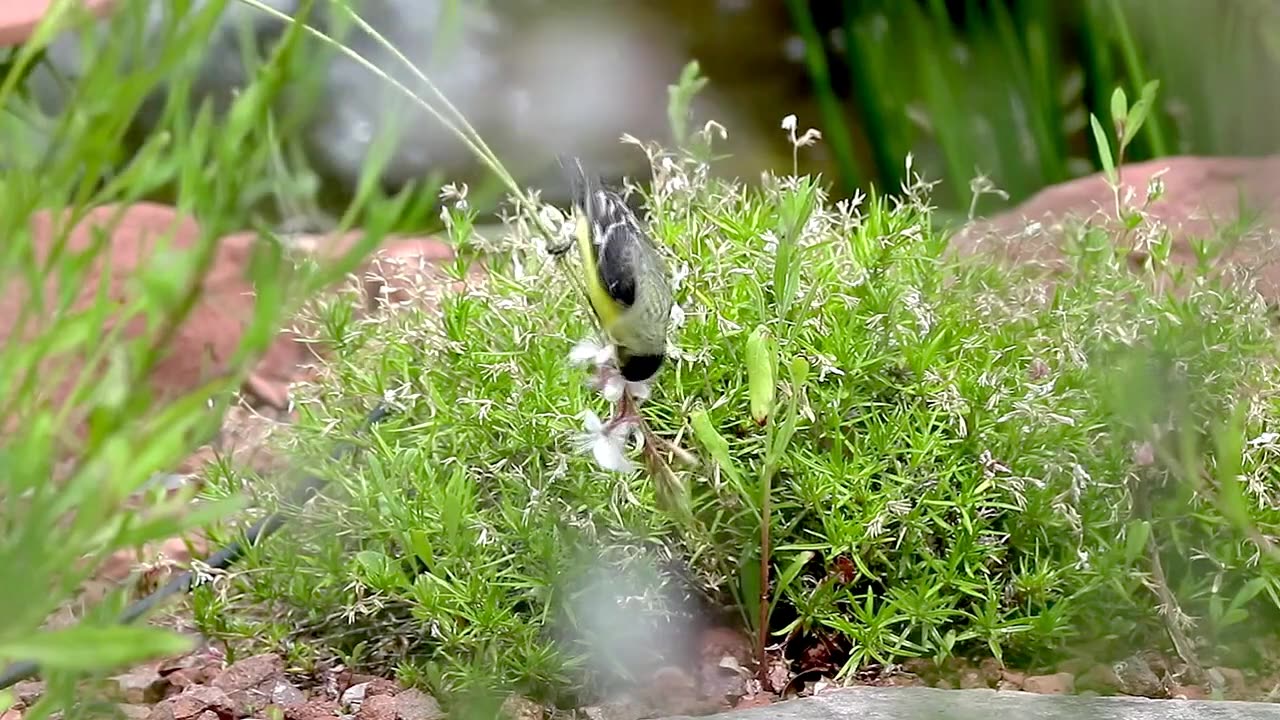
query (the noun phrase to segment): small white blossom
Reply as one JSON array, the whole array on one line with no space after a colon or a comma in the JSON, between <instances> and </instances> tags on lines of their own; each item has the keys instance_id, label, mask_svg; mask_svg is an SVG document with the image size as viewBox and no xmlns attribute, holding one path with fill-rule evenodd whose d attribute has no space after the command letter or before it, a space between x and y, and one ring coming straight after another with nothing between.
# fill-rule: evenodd
<instances>
[{"instance_id":1,"label":"small white blossom","mask_svg":"<svg viewBox=\"0 0 1280 720\"><path fill-rule=\"evenodd\" d=\"M670 313L670 321L673 327L678 328L682 327L684 325L686 318L686 313L682 307L678 304L673 304Z\"/></svg>"},{"instance_id":2,"label":"small white blossom","mask_svg":"<svg viewBox=\"0 0 1280 720\"><path fill-rule=\"evenodd\" d=\"M445 202L453 202L455 209L460 210L465 210L469 208L469 204L467 199L468 187L466 184L461 184L449 183L441 188L439 195L440 199Z\"/></svg>"},{"instance_id":3,"label":"small white blossom","mask_svg":"<svg viewBox=\"0 0 1280 720\"><path fill-rule=\"evenodd\" d=\"M637 467L626 457L626 447L628 439L634 436L639 438L638 443L643 443L642 437L633 424L624 422L612 422L606 425L594 412L587 410L581 416L585 431L577 437L577 444L581 451L590 451L597 464L606 470L622 473L633 472Z\"/></svg>"},{"instance_id":4,"label":"small white blossom","mask_svg":"<svg viewBox=\"0 0 1280 720\"><path fill-rule=\"evenodd\" d=\"M781 125L781 129L791 132L795 132L797 125L797 116L794 114L789 114L783 118Z\"/></svg>"},{"instance_id":5,"label":"small white blossom","mask_svg":"<svg viewBox=\"0 0 1280 720\"><path fill-rule=\"evenodd\" d=\"M582 365L589 364L597 367L611 363L616 356L615 349L612 345L603 345L593 339L589 338L581 341L572 348L569 355L570 361L576 365Z\"/></svg>"},{"instance_id":6,"label":"small white blossom","mask_svg":"<svg viewBox=\"0 0 1280 720\"><path fill-rule=\"evenodd\" d=\"M808 128L804 134L794 141L797 146L802 147L814 144L817 140L821 139L822 135L820 131L813 128Z\"/></svg>"},{"instance_id":7,"label":"small white blossom","mask_svg":"<svg viewBox=\"0 0 1280 720\"><path fill-rule=\"evenodd\" d=\"M766 230L760 235L764 243L764 250L770 253L774 253L777 251L778 243L778 239L775 233L771 230Z\"/></svg>"},{"instance_id":8,"label":"small white blossom","mask_svg":"<svg viewBox=\"0 0 1280 720\"><path fill-rule=\"evenodd\" d=\"M1264 433L1248 441L1247 444L1252 447L1260 447L1272 445L1278 440L1280 440L1280 434L1273 432L1264 432Z\"/></svg>"},{"instance_id":9,"label":"small white blossom","mask_svg":"<svg viewBox=\"0 0 1280 720\"><path fill-rule=\"evenodd\" d=\"M647 400L651 394L651 388L647 382L628 381L619 373L609 373L600 388L605 399L612 403L618 402L624 394L628 394L637 401Z\"/></svg>"}]
</instances>

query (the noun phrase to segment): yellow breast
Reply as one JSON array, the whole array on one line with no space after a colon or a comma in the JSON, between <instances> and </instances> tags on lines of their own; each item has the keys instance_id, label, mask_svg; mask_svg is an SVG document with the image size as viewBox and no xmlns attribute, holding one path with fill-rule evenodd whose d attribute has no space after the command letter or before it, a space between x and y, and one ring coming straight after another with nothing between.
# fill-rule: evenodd
<instances>
[{"instance_id":1,"label":"yellow breast","mask_svg":"<svg viewBox=\"0 0 1280 720\"><path fill-rule=\"evenodd\" d=\"M586 218L579 214L575 231L579 247L588 298L605 331L609 332L621 316L623 309L609 294L600 278L596 268L595 253L591 240L589 227Z\"/></svg>"}]
</instances>

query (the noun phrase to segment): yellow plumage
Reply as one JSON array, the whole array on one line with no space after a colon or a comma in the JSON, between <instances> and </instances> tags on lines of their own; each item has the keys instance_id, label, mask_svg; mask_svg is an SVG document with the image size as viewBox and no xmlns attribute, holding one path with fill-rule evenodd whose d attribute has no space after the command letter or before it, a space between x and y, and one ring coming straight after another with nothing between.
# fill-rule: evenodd
<instances>
[{"instance_id":1,"label":"yellow plumage","mask_svg":"<svg viewBox=\"0 0 1280 720\"><path fill-rule=\"evenodd\" d=\"M620 196L587 176L577 159L562 163L570 173L575 215L575 240L581 256L587 299L604 332L617 349L619 369L628 380L643 381L655 375L664 360L669 320L674 299L669 270L659 251Z\"/></svg>"}]
</instances>

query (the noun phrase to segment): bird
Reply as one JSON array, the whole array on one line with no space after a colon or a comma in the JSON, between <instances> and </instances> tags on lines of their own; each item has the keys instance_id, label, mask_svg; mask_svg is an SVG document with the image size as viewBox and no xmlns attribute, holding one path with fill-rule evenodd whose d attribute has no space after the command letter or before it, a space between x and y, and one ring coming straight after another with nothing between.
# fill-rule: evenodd
<instances>
[{"instance_id":1,"label":"bird","mask_svg":"<svg viewBox=\"0 0 1280 720\"><path fill-rule=\"evenodd\" d=\"M604 186L597 177L587 173L579 159L561 157L560 163L567 173L572 197L574 236L581 258L587 300L602 330L615 349L618 370L628 382L647 382L657 374L666 359L666 342L674 299L670 269L658 246L644 230L635 215L618 193ZM565 253L574 243L568 242L560 250Z\"/></svg>"}]
</instances>

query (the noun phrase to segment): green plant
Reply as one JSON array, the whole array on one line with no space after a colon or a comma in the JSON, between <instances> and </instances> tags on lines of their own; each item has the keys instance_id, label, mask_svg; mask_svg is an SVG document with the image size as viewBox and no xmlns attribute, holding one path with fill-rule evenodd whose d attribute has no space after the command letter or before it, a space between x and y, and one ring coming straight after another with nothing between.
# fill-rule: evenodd
<instances>
[{"instance_id":1,"label":"green plant","mask_svg":"<svg viewBox=\"0 0 1280 720\"><path fill-rule=\"evenodd\" d=\"M189 508L189 495L166 499L146 489L153 474L170 470L216 430L223 410L250 367L303 299L348 272L394 220L403 202L372 199L374 164L343 227L359 214L369 233L345 256L295 269L278 238L264 230L247 271L258 297L239 346L224 372L178 398L159 397L149 377L198 303L222 236L259 225L258 200L280 189L260 180L272 177L271 131L276 99L301 62L298 30L286 34L223 115L204 102L197 107L189 93L196 62L189 49L206 45L225 3L177 3L153 36L148 31L149 2L120 2L102 35L84 32L79 46L85 73L70 85L67 106L56 115L43 116L25 95L24 78L58 31L87 28L92 19L69 2L57 2L31 40L16 51L0 85L0 110L19 132L44 134L47 140L37 153L10 153L6 142L0 186L0 230L7 239L0 251L0 294L7 309L7 340L0 350L0 573L0 605L7 617L0 634L0 662L36 660L50 690L24 717L39 718L84 702L76 683L81 673L98 674L190 647L190 640L156 627L115 625L128 592L115 592L69 627L45 627L52 611L69 606L81 586L113 552L139 547L220 518L243 504L240 497ZM118 299L103 279L112 234L130 206L163 191L173 194L178 211L199 221L199 234L176 246L172 231L157 230L135 276L126 279L127 299ZM142 105L166 89L159 127L130 155L122 144ZM75 241L71 231L89 217L96 227ZM33 234L42 223L52 229L38 244ZM12 694L0 691L0 707L12 703Z\"/></svg>"},{"instance_id":2,"label":"green plant","mask_svg":"<svg viewBox=\"0 0 1280 720\"><path fill-rule=\"evenodd\" d=\"M1156 78L1162 83L1162 102L1153 106L1141 133L1133 139L1131 158L1141 160L1173 154L1252 155L1273 152L1266 118L1274 116L1280 98L1267 81L1276 65L1280 16L1267 2L1233 2L1219 7L1191 0L1155 4L1134 0L1086 0L1077 3L1029 2L976 2L843 0L836 11L819 12L819 3L788 2L796 33L806 42L806 67L822 113L822 127L835 152L831 168L845 187L869 182L883 188L896 188L903 178L901 158L910 152L917 157L922 173L947 181L935 197L950 218L970 200L966 190L974 177L987 177L1016 203L1042 187L1103 168L1089 153L1089 113L1108 124L1111 91L1120 85L1135 95Z\"/></svg>"},{"instance_id":3,"label":"green plant","mask_svg":"<svg viewBox=\"0 0 1280 720\"><path fill-rule=\"evenodd\" d=\"M656 433L694 448L703 461L698 470L678 469L693 494L690 516L662 512L649 477L605 472L575 443L581 416L599 402L565 355L589 328L580 299L550 283L536 224L512 222L510 239L490 261L487 282L444 297L438 313L410 309L378 320L352 321L338 299L314 307L316 326L341 352L302 399L299 445L310 455L360 416L370 397L386 398L399 410L370 440L366 466L320 465L336 484L333 496L303 512L296 538L258 548L226 597L205 591L200 603L222 607L222 638L264 637L264 627L300 635L373 667L391 667L445 695L486 683L565 701L611 671L579 598L603 592L591 569L626 587L631 621L649 628L680 612L681 587L743 610L744 624L789 644L826 636L841 650L841 675L915 656L942 658L983 649L1006 661L1035 666L1084 641L1109 643L1115 651L1160 641L1165 627L1134 565L1144 561L1141 538L1156 539L1169 591L1183 606L1211 608L1203 566L1213 563L1237 605L1220 606L1221 631L1260 630L1279 605L1254 579L1275 575L1273 560L1252 558L1249 539L1229 530L1209 494L1161 470L1155 506L1125 478L1144 471L1131 398L1165 398L1150 383L1172 382L1187 427L1207 428L1230 412L1224 398L1250 398L1250 435L1273 419L1271 328L1248 284L1232 276L1201 280L1160 262L1135 275L1104 227L1080 227L1067 251L1075 281L1047 294L1038 275L945 258L946 236L931 227L925 184L915 177L904 201L877 196L833 204L811 178L778 177L755 188L712 179L696 157L643 144L657 178L645 195L651 231L672 254L682 311L676 359L643 409ZM1261 528L1277 521L1271 504L1246 495L1242 511ZM1244 473L1268 473L1265 455L1244 444ZM1164 372L1155 372L1134 348L1161 348Z\"/></svg>"}]
</instances>

